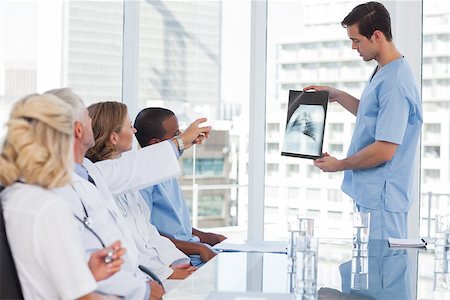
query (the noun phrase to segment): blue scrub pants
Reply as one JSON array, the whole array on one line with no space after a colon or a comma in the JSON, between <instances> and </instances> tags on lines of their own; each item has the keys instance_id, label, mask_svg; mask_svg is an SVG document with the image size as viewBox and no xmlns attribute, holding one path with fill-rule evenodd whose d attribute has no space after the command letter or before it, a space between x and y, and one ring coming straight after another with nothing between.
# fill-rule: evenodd
<instances>
[{"instance_id":1,"label":"blue scrub pants","mask_svg":"<svg viewBox=\"0 0 450 300\"><path fill-rule=\"evenodd\" d=\"M381 202L381 207L377 209L373 209L365 207L359 205L355 205L356 210L363 212L370 212L370 228L369 239L381 239L386 240L390 237L395 238L407 238L407 230L408 226L407 221L408 212L394 212L386 210L384 205L384 201Z\"/></svg>"}]
</instances>

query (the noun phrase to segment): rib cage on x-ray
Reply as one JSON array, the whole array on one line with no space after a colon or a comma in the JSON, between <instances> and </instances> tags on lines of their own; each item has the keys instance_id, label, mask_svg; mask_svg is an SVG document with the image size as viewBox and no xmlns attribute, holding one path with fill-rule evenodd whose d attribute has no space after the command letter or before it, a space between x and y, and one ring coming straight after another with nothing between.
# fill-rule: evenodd
<instances>
[{"instance_id":1,"label":"rib cage on x-ray","mask_svg":"<svg viewBox=\"0 0 450 300\"><path fill-rule=\"evenodd\" d=\"M290 99L288 109L288 117L282 153L284 155L293 156L308 157L308 158L321 156L326 110L326 104L329 99L318 99L328 95L316 93L308 93L296 91L290 91ZM299 93L297 96L295 93Z\"/></svg>"}]
</instances>

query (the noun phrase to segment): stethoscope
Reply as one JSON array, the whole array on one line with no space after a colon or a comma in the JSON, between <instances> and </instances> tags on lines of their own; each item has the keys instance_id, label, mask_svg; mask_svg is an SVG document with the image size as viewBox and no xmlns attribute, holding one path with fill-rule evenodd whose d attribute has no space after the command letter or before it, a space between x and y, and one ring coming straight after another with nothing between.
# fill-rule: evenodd
<instances>
[{"instance_id":1,"label":"stethoscope","mask_svg":"<svg viewBox=\"0 0 450 300\"><path fill-rule=\"evenodd\" d=\"M84 211L85 215L82 219L74 213L74 217L80 222L84 225L84 227L94 235L100 243L102 247L102 248L106 248L105 244L98 234L92 229L93 225L92 219L89 216L86 208L83 202L79 196L78 197L79 199ZM112 262L113 260L113 256L115 253L114 249L108 249L107 255L105 256L104 261L107 264ZM72 187L76 193L76 189L72 186Z\"/></svg>"},{"instance_id":2,"label":"stethoscope","mask_svg":"<svg viewBox=\"0 0 450 300\"><path fill-rule=\"evenodd\" d=\"M104 243L97 233L92 229L92 223L90 224L89 225L88 221L85 216L84 219L82 219L76 215L74 213L74 216L77 220L83 224L85 228L91 232L98 240L102 246L104 248L105 248L105 244ZM87 218L89 219L88 216Z\"/></svg>"},{"instance_id":3,"label":"stethoscope","mask_svg":"<svg viewBox=\"0 0 450 300\"><path fill-rule=\"evenodd\" d=\"M93 221L92 220L89 216L86 208L81 198L81 197L78 196L78 197L83 208L84 212L85 215L81 218L74 213L74 217L80 222L84 225L84 227L92 233L98 240L104 249L105 247L105 245L103 241L97 233L92 229L93 225ZM75 188L72 185L72 187L76 193L76 191Z\"/></svg>"}]
</instances>

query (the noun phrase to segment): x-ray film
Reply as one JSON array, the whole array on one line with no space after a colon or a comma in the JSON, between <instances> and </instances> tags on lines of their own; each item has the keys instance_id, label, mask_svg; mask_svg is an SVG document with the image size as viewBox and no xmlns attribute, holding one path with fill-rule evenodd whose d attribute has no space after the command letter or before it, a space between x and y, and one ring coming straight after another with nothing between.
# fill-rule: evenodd
<instances>
[{"instance_id":1,"label":"x-ray film","mask_svg":"<svg viewBox=\"0 0 450 300\"><path fill-rule=\"evenodd\" d=\"M289 98L286 127L283 146L281 155L313 159L321 157L323 144L326 117L329 94L327 91L305 92L301 91L289 90Z\"/></svg>"}]
</instances>

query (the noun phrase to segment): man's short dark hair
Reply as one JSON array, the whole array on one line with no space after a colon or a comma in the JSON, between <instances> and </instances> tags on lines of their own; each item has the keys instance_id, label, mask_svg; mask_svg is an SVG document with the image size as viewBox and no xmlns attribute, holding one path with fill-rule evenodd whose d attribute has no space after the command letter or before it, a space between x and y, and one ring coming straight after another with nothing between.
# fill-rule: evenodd
<instances>
[{"instance_id":1,"label":"man's short dark hair","mask_svg":"<svg viewBox=\"0 0 450 300\"><path fill-rule=\"evenodd\" d=\"M153 107L143 109L137 116L135 120L134 125L137 131L135 135L141 147L148 146L149 142L152 138L156 138L162 140L165 134L166 134L166 130L163 125L164 121L174 115L173 111L163 108Z\"/></svg>"},{"instance_id":2,"label":"man's short dark hair","mask_svg":"<svg viewBox=\"0 0 450 300\"><path fill-rule=\"evenodd\" d=\"M341 24L344 28L357 24L358 26L359 33L369 39L370 39L375 30L381 31L385 36L387 41L390 42L392 39L391 25L391 21L389 13L382 3L376 2L366 2L368 3L361 4L355 7L343 20Z\"/></svg>"}]
</instances>

